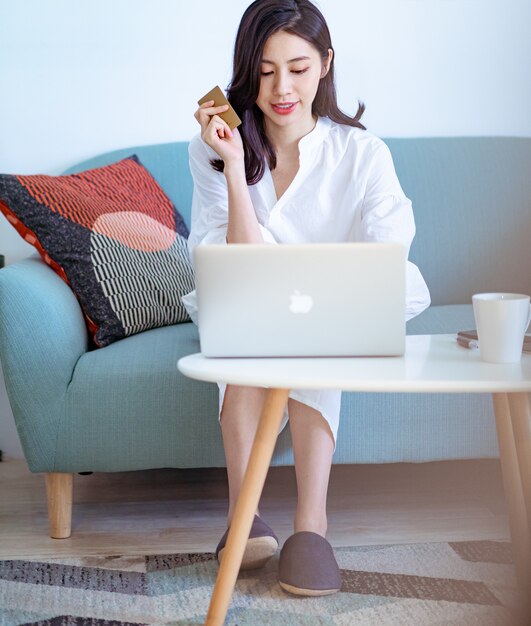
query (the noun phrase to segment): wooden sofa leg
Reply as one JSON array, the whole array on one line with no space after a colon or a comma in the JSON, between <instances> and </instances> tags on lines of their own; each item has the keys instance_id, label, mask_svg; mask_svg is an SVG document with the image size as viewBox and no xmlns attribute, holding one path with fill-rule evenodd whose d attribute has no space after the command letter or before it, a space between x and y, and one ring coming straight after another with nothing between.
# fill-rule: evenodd
<instances>
[{"instance_id":1,"label":"wooden sofa leg","mask_svg":"<svg viewBox=\"0 0 531 626\"><path fill-rule=\"evenodd\" d=\"M46 485L48 509L49 525L50 529L49 533L51 538L61 539L70 537L71 533L72 508L73 490L73 474L69 473L46 473Z\"/></svg>"}]
</instances>

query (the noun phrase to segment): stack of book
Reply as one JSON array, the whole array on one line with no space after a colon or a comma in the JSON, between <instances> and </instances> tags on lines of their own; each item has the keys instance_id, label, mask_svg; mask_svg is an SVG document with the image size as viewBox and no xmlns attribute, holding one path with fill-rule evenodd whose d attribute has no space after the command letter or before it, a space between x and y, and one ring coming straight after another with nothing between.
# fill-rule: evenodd
<instances>
[{"instance_id":1,"label":"stack of book","mask_svg":"<svg viewBox=\"0 0 531 626\"><path fill-rule=\"evenodd\" d=\"M478 336L476 330L471 330L469 331L459 331L456 336L458 344L464 347L471 349L476 349L479 347L478 342ZM525 353L531 353L531 335L524 335L523 352Z\"/></svg>"}]
</instances>

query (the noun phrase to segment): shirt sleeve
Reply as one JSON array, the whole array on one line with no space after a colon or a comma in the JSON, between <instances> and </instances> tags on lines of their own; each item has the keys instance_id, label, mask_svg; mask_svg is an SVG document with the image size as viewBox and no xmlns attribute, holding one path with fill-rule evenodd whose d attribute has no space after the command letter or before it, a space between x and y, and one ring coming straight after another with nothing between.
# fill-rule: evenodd
<instances>
[{"instance_id":1,"label":"shirt sleeve","mask_svg":"<svg viewBox=\"0 0 531 626\"><path fill-rule=\"evenodd\" d=\"M388 146L380 140L371 160L361 212L361 237L363 241L374 242L391 242L404 244L407 257L415 234L415 225L411 201L405 196L395 171L391 153ZM430 305L430 296L428 288L417 266L408 260L406 264L406 321L418 315Z\"/></svg>"},{"instance_id":2,"label":"shirt sleeve","mask_svg":"<svg viewBox=\"0 0 531 626\"><path fill-rule=\"evenodd\" d=\"M197 134L189 144L189 163L194 185L193 189L190 234L188 240L189 253L193 262L193 249L199 244L226 244L226 239L228 223L228 194L226 180L222 172L218 172L212 168L210 160L218 157L214 151ZM260 224L259 226L265 243L276 243L272 234Z\"/></svg>"},{"instance_id":3,"label":"shirt sleeve","mask_svg":"<svg viewBox=\"0 0 531 626\"><path fill-rule=\"evenodd\" d=\"M228 210L228 194L226 180L224 174L213 169L209 160L219 157L204 141L198 133L191 141L189 145L189 165L193 180L193 188L191 218L191 227L188 239L188 247L189 255L193 266L193 250L197 245L208 244L227 244ZM198 312L196 290L182 296L182 302L194 323L198 325ZM259 224L265 243L277 243L271 232Z\"/></svg>"}]
</instances>

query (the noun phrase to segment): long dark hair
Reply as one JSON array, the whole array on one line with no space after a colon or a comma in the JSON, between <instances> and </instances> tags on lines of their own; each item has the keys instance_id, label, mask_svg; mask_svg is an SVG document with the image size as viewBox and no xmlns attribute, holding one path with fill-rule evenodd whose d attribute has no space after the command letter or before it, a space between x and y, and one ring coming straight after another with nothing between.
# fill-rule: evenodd
<instances>
[{"instance_id":1,"label":"long dark hair","mask_svg":"<svg viewBox=\"0 0 531 626\"><path fill-rule=\"evenodd\" d=\"M242 137L244 147L246 178L249 185L255 184L263 177L265 169L264 162L266 158L271 169L276 168L276 153L265 133L263 114L256 104L259 93L263 50L269 37L280 30L298 36L306 40L316 48L323 60L327 59L329 48L333 50L329 29L323 15L310 0L255 0L246 10L241 20L236 37L234 52L233 73L227 92L227 98L242 120L242 125L239 129ZM320 80L316 95L312 105L312 115L325 116L338 123L365 129L359 121L365 109L364 103L359 103L356 115L352 118L341 111L338 106L334 80L334 56L327 74ZM213 168L222 173L225 164L221 159L211 161Z\"/></svg>"}]
</instances>

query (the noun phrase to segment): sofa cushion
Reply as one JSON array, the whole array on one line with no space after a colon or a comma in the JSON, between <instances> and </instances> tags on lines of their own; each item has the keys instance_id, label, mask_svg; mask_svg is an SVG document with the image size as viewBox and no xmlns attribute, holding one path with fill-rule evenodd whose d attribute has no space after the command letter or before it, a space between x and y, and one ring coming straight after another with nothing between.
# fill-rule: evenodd
<instances>
[{"instance_id":1,"label":"sofa cushion","mask_svg":"<svg viewBox=\"0 0 531 626\"><path fill-rule=\"evenodd\" d=\"M220 467L225 465L221 432L218 421L218 385L187 378L177 370L177 361L183 356L200 351L196 324L189 323L151 330L117 342L103 349L85 353L78 360L64 399L66 416L57 430L55 471L118 471L155 467ZM475 457L494 457L497 453L495 429L487 427L494 421L490 394L437 394L344 392L334 463L374 463L469 458L472 450ZM473 315L471 305L433 307L420 315L417 329L421 334L454 332L470 325ZM294 461L289 428L285 428L278 438L271 466L292 465Z\"/></svg>"},{"instance_id":2,"label":"sofa cushion","mask_svg":"<svg viewBox=\"0 0 531 626\"><path fill-rule=\"evenodd\" d=\"M87 471L120 471L158 467L177 467L224 466L224 457L220 430L217 418L218 392L216 383L205 383L185 377L177 370L177 362L183 356L200 351L197 327L192 322L152 329L123 339L101 349L87 352L79 358L64 398L65 417L57 431L55 465L56 471L71 471L71 467L82 467Z\"/></svg>"},{"instance_id":3,"label":"sofa cushion","mask_svg":"<svg viewBox=\"0 0 531 626\"><path fill-rule=\"evenodd\" d=\"M0 175L0 209L24 239L36 247L44 260L69 284L79 300L96 347L105 346L118 339L156 327L188 321L189 317L181 301L181 296L193 290L193 274L187 248L188 230L180 214L155 180L135 155L110 165L74 174L59 176L36 175L22 176L6 174Z\"/></svg>"}]
</instances>

